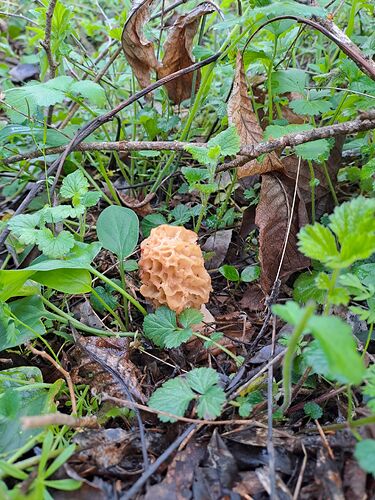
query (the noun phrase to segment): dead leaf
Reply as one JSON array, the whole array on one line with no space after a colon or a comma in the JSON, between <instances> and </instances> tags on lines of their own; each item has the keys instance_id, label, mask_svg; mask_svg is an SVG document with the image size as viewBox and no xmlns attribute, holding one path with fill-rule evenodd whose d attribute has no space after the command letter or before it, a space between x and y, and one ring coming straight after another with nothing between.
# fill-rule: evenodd
<instances>
[{"instance_id":1,"label":"dead leaf","mask_svg":"<svg viewBox=\"0 0 375 500\"><path fill-rule=\"evenodd\" d=\"M259 258L261 265L261 285L264 292L268 293L273 285L281 259L291 211L294 183L289 178L282 174L267 174L262 176L262 183L259 203L256 210L256 223L259 228ZM304 201L297 196L296 205L294 211L288 240L279 278L285 279L294 273L308 266L310 261L297 250L297 234L302 226L308 223L307 213Z\"/></svg>"},{"instance_id":2,"label":"dead leaf","mask_svg":"<svg viewBox=\"0 0 375 500\"><path fill-rule=\"evenodd\" d=\"M214 252L214 256L205 262L205 267L210 270L211 269L217 269L223 262L226 256L232 237L233 229L228 230L223 230L217 231L212 235L208 238L202 247L202 250L206 252Z\"/></svg>"},{"instance_id":3,"label":"dead leaf","mask_svg":"<svg viewBox=\"0 0 375 500\"><path fill-rule=\"evenodd\" d=\"M150 8L154 0L144 0L140 2L134 2L133 7L125 24L122 34L122 46L125 56L133 71L141 87L144 88L151 84L151 70L157 70L159 64L155 55L153 43L145 38L143 32L143 27L148 21L150 17Z\"/></svg>"},{"instance_id":4,"label":"dead leaf","mask_svg":"<svg viewBox=\"0 0 375 500\"><path fill-rule=\"evenodd\" d=\"M241 146L250 146L255 145L263 140L263 132L258 122L257 116L254 112L251 101L248 95L248 89L245 76L244 64L241 53L239 51L237 55L235 77L232 92L228 102L228 118L230 123L236 126L241 142ZM263 163L256 160L251 160L237 170L238 178L241 178L257 174L261 174L273 171L282 171L284 167L274 151L264 158Z\"/></svg>"},{"instance_id":5,"label":"dead leaf","mask_svg":"<svg viewBox=\"0 0 375 500\"><path fill-rule=\"evenodd\" d=\"M74 383L84 383L90 386L92 393L100 395L104 392L114 397L129 399L123 387L99 362L94 361L90 354L99 359L107 366L118 374L124 382L133 396L143 403L145 400L140 382L141 378L141 374L139 370L128 357L128 340L124 338L103 338L92 336L77 336L78 340L77 344L70 353L72 360L73 368L71 372L72 379Z\"/></svg>"},{"instance_id":6,"label":"dead leaf","mask_svg":"<svg viewBox=\"0 0 375 500\"><path fill-rule=\"evenodd\" d=\"M265 297L263 292L261 288L255 283L251 283L247 288L239 304L242 309L246 309L250 311L262 311L265 307Z\"/></svg>"},{"instance_id":7,"label":"dead leaf","mask_svg":"<svg viewBox=\"0 0 375 500\"><path fill-rule=\"evenodd\" d=\"M150 203L155 196L155 193L149 193L142 201L129 195L119 192L119 196L122 202L126 207L130 208L136 212L140 217L144 217L154 212L153 208L152 208Z\"/></svg>"},{"instance_id":8,"label":"dead leaf","mask_svg":"<svg viewBox=\"0 0 375 500\"><path fill-rule=\"evenodd\" d=\"M158 70L158 78L162 78L193 64L192 53L193 41L199 25L200 18L207 14L212 13L215 9L211 3L205 2L200 4L189 13L179 16L176 20L168 35L167 39L164 45L164 56L161 65ZM191 96L193 77L194 73L190 73L173 80L165 85L169 98L176 104L180 103ZM200 71L196 71L196 88L199 88L200 76Z\"/></svg>"}]
</instances>

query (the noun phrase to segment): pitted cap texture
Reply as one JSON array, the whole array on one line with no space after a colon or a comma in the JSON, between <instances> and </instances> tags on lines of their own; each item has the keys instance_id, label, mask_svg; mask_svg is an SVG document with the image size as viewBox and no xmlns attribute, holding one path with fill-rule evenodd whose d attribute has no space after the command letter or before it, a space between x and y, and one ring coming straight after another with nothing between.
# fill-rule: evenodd
<instances>
[{"instance_id":1,"label":"pitted cap texture","mask_svg":"<svg viewBox=\"0 0 375 500\"><path fill-rule=\"evenodd\" d=\"M140 291L155 307L165 305L178 314L188 307L198 309L209 300L209 294L212 289L210 277L204 266L204 262L201 249L197 243L197 234L182 227L167 225L161 225L151 230L150 236L141 243L141 258L139 263L140 267L142 284Z\"/></svg>"}]
</instances>

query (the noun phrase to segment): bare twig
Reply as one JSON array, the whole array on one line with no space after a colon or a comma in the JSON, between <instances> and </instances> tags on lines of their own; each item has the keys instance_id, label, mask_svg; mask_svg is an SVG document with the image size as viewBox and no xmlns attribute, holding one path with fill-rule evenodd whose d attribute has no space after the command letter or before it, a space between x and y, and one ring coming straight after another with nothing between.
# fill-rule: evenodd
<instances>
[{"instance_id":1,"label":"bare twig","mask_svg":"<svg viewBox=\"0 0 375 500\"><path fill-rule=\"evenodd\" d=\"M19 14L2 11L0 11L0 16L18 18L27 21L27 22L36 26L38 26L38 23L35 21L23 15Z\"/></svg>"},{"instance_id":2,"label":"bare twig","mask_svg":"<svg viewBox=\"0 0 375 500\"><path fill-rule=\"evenodd\" d=\"M52 53L51 44L51 40L52 22L54 11L57 1L58 0L51 0L49 4L48 8L46 12L46 23L44 41L43 39L40 43L44 49L46 53L48 61L49 67L49 75L50 79L55 78L56 71L58 64L54 59Z\"/></svg>"},{"instance_id":3,"label":"bare twig","mask_svg":"<svg viewBox=\"0 0 375 500\"><path fill-rule=\"evenodd\" d=\"M98 428L99 426L96 416L78 417L73 416L57 412L49 414L42 415L21 417L21 422L24 429L36 428L43 427L51 425L65 425L74 428L80 427L87 428Z\"/></svg>"},{"instance_id":4,"label":"bare twig","mask_svg":"<svg viewBox=\"0 0 375 500\"><path fill-rule=\"evenodd\" d=\"M64 377L67 383L71 400L72 409L72 413L75 414L77 413L77 407L73 383L69 373L60 365L47 353L39 350L35 348L30 344L28 344L28 349L34 354L41 357L51 363Z\"/></svg>"},{"instance_id":5,"label":"bare twig","mask_svg":"<svg viewBox=\"0 0 375 500\"><path fill-rule=\"evenodd\" d=\"M283 149L286 147L293 147L304 143L320 139L355 133L368 130L375 129L375 111L371 111L365 115L354 120L329 126L322 127L306 131L286 135L266 142L262 142L254 146L245 146L240 150L238 158L219 167L218 171L223 171L232 168L238 168L250 160L279 149ZM205 143L190 143L178 141L115 141L111 142L98 142L82 143L73 147L70 151L118 151L125 152L151 150L158 151L184 151L186 147L192 146L205 147ZM9 157L2 160L3 165L8 165L20 161L28 159L33 159L47 155L59 154L65 151L66 146L58 146L60 147L47 148L42 151L33 151L20 154Z\"/></svg>"}]
</instances>

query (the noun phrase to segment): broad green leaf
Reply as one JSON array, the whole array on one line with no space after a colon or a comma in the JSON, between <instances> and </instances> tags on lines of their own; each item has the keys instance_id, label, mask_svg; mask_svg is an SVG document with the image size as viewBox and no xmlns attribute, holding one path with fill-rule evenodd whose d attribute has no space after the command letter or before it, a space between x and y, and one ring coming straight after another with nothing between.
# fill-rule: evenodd
<instances>
[{"instance_id":1,"label":"broad green leaf","mask_svg":"<svg viewBox=\"0 0 375 500\"><path fill-rule=\"evenodd\" d=\"M207 169L198 168L186 167L182 167L181 171L190 186L192 186L205 180L209 178L209 173Z\"/></svg>"},{"instance_id":2,"label":"broad green leaf","mask_svg":"<svg viewBox=\"0 0 375 500\"><path fill-rule=\"evenodd\" d=\"M186 375L186 379L189 385L192 389L200 394L206 393L211 387L219 383L219 378L218 374L214 369L210 368L195 368Z\"/></svg>"},{"instance_id":3,"label":"broad green leaf","mask_svg":"<svg viewBox=\"0 0 375 500\"><path fill-rule=\"evenodd\" d=\"M308 130L312 130L314 127L309 124L290 124L288 125L271 125L267 126L264 135L265 140L275 139L281 137L285 135L301 132Z\"/></svg>"},{"instance_id":4,"label":"broad green leaf","mask_svg":"<svg viewBox=\"0 0 375 500\"><path fill-rule=\"evenodd\" d=\"M164 347L171 349L171 348L175 348L179 347L182 343L186 342L192 337L193 333L193 332L190 328L187 328L183 329L179 329L170 334L165 337L164 343Z\"/></svg>"},{"instance_id":5,"label":"broad green leaf","mask_svg":"<svg viewBox=\"0 0 375 500\"><path fill-rule=\"evenodd\" d=\"M297 303L289 300L286 304L276 304L272 306L272 312L278 316L286 322L294 326L297 325L303 316L304 312L304 309L300 307Z\"/></svg>"},{"instance_id":6,"label":"broad green leaf","mask_svg":"<svg viewBox=\"0 0 375 500\"><path fill-rule=\"evenodd\" d=\"M294 283L293 288L293 299L297 302L301 304L306 304L310 299L320 304L323 304L326 296L326 292L324 290L320 290L316 285L315 280L318 274L318 271L313 271L300 274Z\"/></svg>"},{"instance_id":7,"label":"broad green leaf","mask_svg":"<svg viewBox=\"0 0 375 500\"><path fill-rule=\"evenodd\" d=\"M305 88L307 85L307 75L304 70L296 69L289 69L287 70L282 70L276 71L272 73L272 86L275 92L279 94L294 92L304 95L305 93Z\"/></svg>"},{"instance_id":8,"label":"broad green leaf","mask_svg":"<svg viewBox=\"0 0 375 500\"><path fill-rule=\"evenodd\" d=\"M80 202L84 207L88 208L96 205L102 196L101 192L96 191L92 191L94 192L88 192L84 194L81 198Z\"/></svg>"},{"instance_id":9,"label":"broad green leaf","mask_svg":"<svg viewBox=\"0 0 375 500\"><path fill-rule=\"evenodd\" d=\"M75 242L75 245L64 260L60 259L48 259L44 256L42 256L37 259L26 269L32 271L49 271L55 269L86 269L90 270L91 263L99 252L101 248L100 243L94 242L90 244L86 244L81 242Z\"/></svg>"},{"instance_id":10,"label":"broad green leaf","mask_svg":"<svg viewBox=\"0 0 375 500\"><path fill-rule=\"evenodd\" d=\"M8 227L12 232L20 241L22 243L26 245L35 244L37 235L35 228L40 223L41 217L41 212L37 212L33 214L22 214L12 217L8 222Z\"/></svg>"},{"instance_id":11,"label":"broad green leaf","mask_svg":"<svg viewBox=\"0 0 375 500\"><path fill-rule=\"evenodd\" d=\"M168 335L173 335L177 329L176 316L175 312L166 307L159 307L153 314L149 314L145 317L143 325L144 333L145 336L153 341L155 345L163 348L165 344L165 340Z\"/></svg>"},{"instance_id":12,"label":"broad green leaf","mask_svg":"<svg viewBox=\"0 0 375 500\"><path fill-rule=\"evenodd\" d=\"M222 408L226 400L225 394L222 388L216 385L210 387L206 392L199 397L197 408L197 413L200 418L210 420L212 420L221 415Z\"/></svg>"},{"instance_id":13,"label":"broad green leaf","mask_svg":"<svg viewBox=\"0 0 375 500\"><path fill-rule=\"evenodd\" d=\"M220 146L221 153L222 157L235 155L239 152L241 144L240 143L240 138L238 134L237 130L235 126L231 126L217 135L208 142L208 147L211 148L214 146Z\"/></svg>"},{"instance_id":14,"label":"broad green leaf","mask_svg":"<svg viewBox=\"0 0 375 500\"><path fill-rule=\"evenodd\" d=\"M153 213L155 214L150 214L144 217L140 223L142 232L144 238L147 238L150 234L152 229L159 226L163 224L167 224L167 221L164 216L158 213Z\"/></svg>"},{"instance_id":15,"label":"broad green leaf","mask_svg":"<svg viewBox=\"0 0 375 500\"><path fill-rule=\"evenodd\" d=\"M178 320L181 325L185 328L187 328L193 325L198 324L203 320L203 315L200 311L193 309L186 309L178 316Z\"/></svg>"},{"instance_id":16,"label":"broad green leaf","mask_svg":"<svg viewBox=\"0 0 375 500\"><path fill-rule=\"evenodd\" d=\"M69 232L64 230L60 232L56 237L49 228L44 228L38 231L36 241L38 248L42 251L45 256L52 258L60 258L66 255L73 247L75 243L73 235Z\"/></svg>"},{"instance_id":17,"label":"broad green leaf","mask_svg":"<svg viewBox=\"0 0 375 500\"><path fill-rule=\"evenodd\" d=\"M304 115L313 116L322 114L329 111L332 107L332 104L328 101L320 99L314 100L307 100L302 99L298 100L290 101L289 106L293 111L299 115Z\"/></svg>"},{"instance_id":18,"label":"broad green leaf","mask_svg":"<svg viewBox=\"0 0 375 500\"><path fill-rule=\"evenodd\" d=\"M103 88L99 84L89 80L81 80L81 81L74 82L70 89L72 93L81 95L86 98L92 103L102 107L105 102L105 93Z\"/></svg>"},{"instance_id":19,"label":"broad green leaf","mask_svg":"<svg viewBox=\"0 0 375 500\"><path fill-rule=\"evenodd\" d=\"M240 280L240 276L238 271L234 266L228 265L223 265L218 269L221 274L229 281L237 282Z\"/></svg>"},{"instance_id":20,"label":"broad green leaf","mask_svg":"<svg viewBox=\"0 0 375 500\"><path fill-rule=\"evenodd\" d=\"M33 279L39 283L50 288L69 294L76 294L87 293L91 291L91 275L89 271L84 269L57 269L46 272L42 271L37 272L33 275Z\"/></svg>"},{"instance_id":21,"label":"broad green leaf","mask_svg":"<svg viewBox=\"0 0 375 500\"><path fill-rule=\"evenodd\" d=\"M212 162L211 161L208 155L208 149L206 145L202 146L197 146L192 145L188 146L185 146L185 150L190 153L193 158L194 159L199 163L203 165L208 165ZM182 171L185 169L189 169L192 167L184 167L181 169ZM186 177L185 173L183 172L182 172L185 176ZM190 184L189 180L188 181Z\"/></svg>"},{"instance_id":22,"label":"broad green leaf","mask_svg":"<svg viewBox=\"0 0 375 500\"><path fill-rule=\"evenodd\" d=\"M75 197L80 198L87 193L89 186L88 180L86 178L83 174L81 170L77 169L77 170L73 172L68 175L63 179L62 184L60 191L60 195L64 198L71 199Z\"/></svg>"},{"instance_id":23,"label":"broad green leaf","mask_svg":"<svg viewBox=\"0 0 375 500\"><path fill-rule=\"evenodd\" d=\"M96 228L98 238L103 247L115 254L119 260L123 260L133 252L137 244L139 235L139 223L138 218L134 211L127 208L113 205L105 209L100 215L97 221Z\"/></svg>"},{"instance_id":24,"label":"broad green leaf","mask_svg":"<svg viewBox=\"0 0 375 500\"><path fill-rule=\"evenodd\" d=\"M188 384L184 379L177 377L164 383L162 387L156 390L152 395L148 403L148 406L155 409L164 411L179 416L183 416L187 409L191 401L195 398L195 394L190 388ZM159 419L164 422L174 422L177 420L167 416L159 415Z\"/></svg>"},{"instance_id":25,"label":"broad green leaf","mask_svg":"<svg viewBox=\"0 0 375 500\"><path fill-rule=\"evenodd\" d=\"M355 448L354 455L362 469L371 474L375 477L375 439L364 439L357 443Z\"/></svg>"},{"instance_id":26,"label":"broad green leaf","mask_svg":"<svg viewBox=\"0 0 375 500\"><path fill-rule=\"evenodd\" d=\"M365 372L364 364L356 349L356 344L352 335L351 328L342 320L336 316L313 316L309 321L309 326L314 336L318 341L328 360L330 372L341 382L357 385L362 382Z\"/></svg>"},{"instance_id":27,"label":"broad green leaf","mask_svg":"<svg viewBox=\"0 0 375 500\"><path fill-rule=\"evenodd\" d=\"M5 301L9 298L18 295L22 288L24 284L34 273L34 271L24 270L0 270L0 300Z\"/></svg>"},{"instance_id":28,"label":"broad green leaf","mask_svg":"<svg viewBox=\"0 0 375 500\"><path fill-rule=\"evenodd\" d=\"M35 295L13 301L9 304L1 303L0 338L0 351L20 345L36 337L35 332L41 336L46 332L41 318L46 316L47 314L40 296ZM10 314L11 312L17 319L12 318Z\"/></svg>"},{"instance_id":29,"label":"broad green leaf","mask_svg":"<svg viewBox=\"0 0 375 500\"><path fill-rule=\"evenodd\" d=\"M260 266L258 265L249 265L242 270L241 275L241 281L248 283L255 281L260 277Z\"/></svg>"},{"instance_id":30,"label":"broad green leaf","mask_svg":"<svg viewBox=\"0 0 375 500\"><path fill-rule=\"evenodd\" d=\"M301 252L308 257L328 264L333 259L337 258L339 252L338 252L335 239L331 231L326 227L316 222L314 225L307 225L302 228L298 234L298 245Z\"/></svg>"},{"instance_id":31,"label":"broad green leaf","mask_svg":"<svg viewBox=\"0 0 375 500\"><path fill-rule=\"evenodd\" d=\"M296 146L295 149L296 154L305 160L310 160L312 161L328 157L330 150L330 145L328 141L324 139L313 141L303 144Z\"/></svg>"}]
</instances>

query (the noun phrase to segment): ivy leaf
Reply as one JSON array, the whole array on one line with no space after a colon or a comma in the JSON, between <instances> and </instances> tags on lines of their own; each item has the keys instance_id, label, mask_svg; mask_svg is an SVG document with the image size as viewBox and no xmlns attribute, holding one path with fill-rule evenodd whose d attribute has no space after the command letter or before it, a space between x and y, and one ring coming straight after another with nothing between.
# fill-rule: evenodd
<instances>
[{"instance_id":1,"label":"ivy leaf","mask_svg":"<svg viewBox=\"0 0 375 500\"><path fill-rule=\"evenodd\" d=\"M70 199L74 199L74 198L78 200L87 193L89 186L88 181L81 171L82 170L77 169L77 170L68 175L63 179L62 184L60 191L60 195L64 198Z\"/></svg>"},{"instance_id":2,"label":"ivy leaf","mask_svg":"<svg viewBox=\"0 0 375 500\"><path fill-rule=\"evenodd\" d=\"M364 439L357 443L355 449L354 455L362 469L371 474L375 476L375 439Z\"/></svg>"},{"instance_id":3,"label":"ivy leaf","mask_svg":"<svg viewBox=\"0 0 375 500\"><path fill-rule=\"evenodd\" d=\"M177 326L176 316L175 312L164 306L162 306L156 310L154 314L150 314L145 317L143 325L144 335L148 338L153 341L153 343L159 347L175 348L188 340L193 334L191 328L186 328L182 329Z\"/></svg>"},{"instance_id":4,"label":"ivy leaf","mask_svg":"<svg viewBox=\"0 0 375 500\"><path fill-rule=\"evenodd\" d=\"M313 402L309 402L304 405L304 411L306 415L315 420L316 420L322 417L323 413L322 409L317 403Z\"/></svg>"},{"instance_id":5,"label":"ivy leaf","mask_svg":"<svg viewBox=\"0 0 375 500\"><path fill-rule=\"evenodd\" d=\"M222 388L215 385L211 387L203 394L199 398L197 409L197 413L200 418L204 419L213 420L221 414L222 407L226 400L225 394Z\"/></svg>"},{"instance_id":6,"label":"ivy leaf","mask_svg":"<svg viewBox=\"0 0 375 500\"><path fill-rule=\"evenodd\" d=\"M184 379L178 377L164 383L163 386L155 391L148 402L148 406L155 409L164 411L179 416L183 416L187 409L190 403L196 396ZM163 422L177 422L174 418L162 415L159 415L159 419Z\"/></svg>"},{"instance_id":7,"label":"ivy leaf","mask_svg":"<svg viewBox=\"0 0 375 500\"><path fill-rule=\"evenodd\" d=\"M36 242L40 251L45 255L51 258L60 258L66 255L73 247L75 243L74 237L70 232L63 230L55 237L51 230L47 228L43 228L37 232Z\"/></svg>"}]
</instances>

